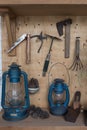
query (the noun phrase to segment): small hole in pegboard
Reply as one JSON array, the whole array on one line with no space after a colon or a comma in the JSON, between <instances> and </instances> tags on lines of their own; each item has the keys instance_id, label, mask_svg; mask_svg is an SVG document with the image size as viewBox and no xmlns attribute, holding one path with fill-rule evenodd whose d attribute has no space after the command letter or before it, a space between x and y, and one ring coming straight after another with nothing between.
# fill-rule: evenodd
<instances>
[{"instance_id":1,"label":"small hole in pegboard","mask_svg":"<svg viewBox=\"0 0 87 130\"><path fill-rule=\"evenodd\" d=\"M19 31L19 27L17 27L18 32Z\"/></svg>"},{"instance_id":2,"label":"small hole in pegboard","mask_svg":"<svg viewBox=\"0 0 87 130\"><path fill-rule=\"evenodd\" d=\"M37 62L40 64L40 61Z\"/></svg>"},{"instance_id":3,"label":"small hole in pegboard","mask_svg":"<svg viewBox=\"0 0 87 130\"><path fill-rule=\"evenodd\" d=\"M35 24L34 27L35 29Z\"/></svg>"},{"instance_id":4,"label":"small hole in pegboard","mask_svg":"<svg viewBox=\"0 0 87 130\"><path fill-rule=\"evenodd\" d=\"M64 52L64 48L62 51Z\"/></svg>"},{"instance_id":5,"label":"small hole in pegboard","mask_svg":"<svg viewBox=\"0 0 87 130\"><path fill-rule=\"evenodd\" d=\"M18 59L16 59L16 62L18 62Z\"/></svg>"},{"instance_id":6,"label":"small hole in pegboard","mask_svg":"<svg viewBox=\"0 0 87 130\"><path fill-rule=\"evenodd\" d=\"M64 77L64 73L62 76Z\"/></svg>"},{"instance_id":7,"label":"small hole in pegboard","mask_svg":"<svg viewBox=\"0 0 87 130\"><path fill-rule=\"evenodd\" d=\"M78 26L78 24L75 25Z\"/></svg>"},{"instance_id":8,"label":"small hole in pegboard","mask_svg":"<svg viewBox=\"0 0 87 130\"><path fill-rule=\"evenodd\" d=\"M40 98L37 99L40 101Z\"/></svg>"},{"instance_id":9,"label":"small hole in pegboard","mask_svg":"<svg viewBox=\"0 0 87 130\"><path fill-rule=\"evenodd\" d=\"M27 26L27 22L25 25Z\"/></svg>"},{"instance_id":10,"label":"small hole in pegboard","mask_svg":"<svg viewBox=\"0 0 87 130\"><path fill-rule=\"evenodd\" d=\"M77 77L77 74L74 75Z\"/></svg>"},{"instance_id":11,"label":"small hole in pegboard","mask_svg":"<svg viewBox=\"0 0 87 130\"><path fill-rule=\"evenodd\" d=\"M83 48L85 48L86 44L84 42L83 44Z\"/></svg>"},{"instance_id":12,"label":"small hole in pegboard","mask_svg":"<svg viewBox=\"0 0 87 130\"><path fill-rule=\"evenodd\" d=\"M75 88L77 88L76 85Z\"/></svg>"},{"instance_id":13,"label":"small hole in pegboard","mask_svg":"<svg viewBox=\"0 0 87 130\"><path fill-rule=\"evenodd\" d=\"M37 25L40 26L40 24Z\"/></svg>"},{"instance_id":14,"label":"small hole in pegboard","mask_svg":"<svg viewBox=\"0 0 87 130\"><path fill-rule=\"evenodd\" d=\"M37 75L40 76L40 74Z\"/></svg>"},{"instance_id":15,"label":"small hole in pegboard","mask_svg":"<svg viewBox=\"0 0 87 130\"><path fill-rule=\"evenodd\" d=\"M52 76L52 74L49 75Z\"/></svg>"},{"instance_id":16,"label":"small hole in pegboard","mask_svg":"<svg viewBox=\"0 0 87 130\"><path fill-rule=\"evenodd\" d=\"M53 24L49 24L52 26L53 26Z\"/></svg>"},{"instance_id":17,"label":"small hole in pegboard","mask_svg":"<svg viewBox=\"0 0 87 130\"><path fill-rule=\"evenodd\" d=\"M87 40L86 41L87 43Z\"/></svg>"},{"instance_id":18,"label":"small hole in pegboard","mask_svg":"<svg viewBox=\"0 0 87 130\"><path fill-rule=\"evenodd\" d=\"M75 25L75 30L77 28Z\"/></svg>"}]
</instances>

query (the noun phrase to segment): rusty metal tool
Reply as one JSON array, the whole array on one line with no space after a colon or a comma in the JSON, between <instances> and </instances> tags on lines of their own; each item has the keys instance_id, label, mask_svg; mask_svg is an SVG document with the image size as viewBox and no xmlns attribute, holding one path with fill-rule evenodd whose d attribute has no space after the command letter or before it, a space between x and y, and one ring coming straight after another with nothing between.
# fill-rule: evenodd
<instances>
[{"instance_id":1,"label":"rusty metal tool","mask_svg":"<svg viewBox=\"0 0 87 130\"><path fill-rule=\"evenodd\" d=\"M81 37L76 37L75 51L75 58L73 62L73 63L69 69L78 71L79 70L83 68L83 65L80 59L79 53L80 51L80 42L79 38Z\"/></svg>"},{"instance_id":2,"label":"rusty metal tool","mask_svg":"<svg viewBox=\"0 0 87 130\"><path fill-rule=\"evenodd\" d=\"M10 52L15 48L23 41L26 39L26 64L29 64L31 61L31 49L30 36L29 34L24 34L19 38L18 39L14 44L13 42L13 46L8 50L8 54Z\"/></svg>"},{"instance_id":3,"label":"rusty metal tool","mask_svg":"<svg viewBox=\"0 0 87 130\"><path fill-rule=\"evenodd\" d=\"M43 33L41 31L40 35L35 35L30 37L33 38L37 37L41 42L41 44L37 52L39 53L41 49L43 44L43 40L48 38L46 37L48 36L43 36Z\"/></svg>"},{"instance_id":4,"label":"rusty metal tool","mask_svg":"<svg viewBox=\"0 0 87 130\"><path fill-rule=\"evenodd\" d=\"M12 47L6 52L9 53L15 48L23 41L24 41L27 35L28 34L24 34L18 38L16 42L14 42Z\"/></svg>"},{"instance_id":5,"label":"rusty metal tool","mask_svg":"<svg viewBox=\"0 0 87 130\"><path fill-rule=\"evenodd\" d=\"M51 39L51 42L49 50L45 60L43 70L43 74L41 75L46 76L46 72L47 72L50 60L52 47L53 45L53 41L56 40L61 41L61 39L54 36L52 36L47 34L45 35Z\"/></svg>"},{"instance_id":6,"label":"rusty metal tool","mask_svg":"<svg viewBox=\"0 0 87 130\"><path fill-rule=\"evenodd\" d=\"M56 23L56 25L59 35L62 36L63 34L63 26L65 26L65 58L69 58L70 54L70 27L72 23L72 19L66 19L66 20Z\"/></svg>"},{"instance_id":7,"label":"rusty metal tool","mask_svg":"<svg viewBox=\"0 0 87 130\"><path fill-rule=\"evenodd\" d=\"M18 39L14 44L13 42L13 46L6 52L9 53L14 49L23 41L26 39L26 64L29 64L31 61L31 44L30 39L37 37L40 41L41 39L41 44L38 50L38 52L39 52L43 44L43 40L48 38L46 37L48 36L43 36L42 33L41 31L40 35L35 35L31 36L28 34L24 34L20 37Z\"/></svg>"}]
</instances>

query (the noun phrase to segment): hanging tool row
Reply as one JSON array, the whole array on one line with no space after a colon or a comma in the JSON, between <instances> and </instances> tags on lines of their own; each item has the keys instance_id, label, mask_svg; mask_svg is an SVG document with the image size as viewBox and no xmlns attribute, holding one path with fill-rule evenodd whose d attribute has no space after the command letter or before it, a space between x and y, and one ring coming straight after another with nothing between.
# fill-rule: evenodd
<instances>
[{"instance_id":1,"label":"hanging tool row","mask_svg":"<svg viewBox=\"0 0 87 130\"><path fill-rule=\"evenodd\" d=\"M14 48L16 48L22 41L26 40L26 64L32 63L31 62L31 41L29 41L33 38L37 37L41 42L41 44L37 52L39 53L42 47L43 43L44 40L48 38L52 39L51 40L51 42L50 47L45 60L43 68L43 74L41 75L45 76L47 71L48 71L49 64L50 62L51 52L54 40L61 41L62 41L61 38L60 38L46 34L43 34L42 31L39 35L35 35L31 36L30 34L24 34L19 38L18 39L8 51L9 54ZM65 26L65 58L69 58L70 56L70 27L72 23L72 19L66 19L66 20L56 23L57 31L58 29L59 36L62 36L63 34L63 26ZM76 70L79 70L83 68L83 65L80 59L80 54L79 56L80 48L80 42L79 38L81 37L76 37L76 41L75 54L75 58L73 63L70 68L70 69L78 71Z\"/></svg>"}]
</instances>

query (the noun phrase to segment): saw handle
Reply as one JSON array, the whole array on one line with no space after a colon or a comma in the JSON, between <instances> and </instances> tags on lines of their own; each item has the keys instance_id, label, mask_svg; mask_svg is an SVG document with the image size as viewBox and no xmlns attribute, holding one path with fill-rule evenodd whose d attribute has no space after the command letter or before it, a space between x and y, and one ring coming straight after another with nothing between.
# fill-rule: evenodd
<instances>
[{"instance_id":1,"label":"saw handle","mask_svg":"<svg viewBox=\"0 0 87 130\"><path fill-rule=\"evenodd\" d=\"M31 62L31 45L30 38L30 34L27 34L26 41L26 64L32 63Z\"/></svg>"}]
</instances>

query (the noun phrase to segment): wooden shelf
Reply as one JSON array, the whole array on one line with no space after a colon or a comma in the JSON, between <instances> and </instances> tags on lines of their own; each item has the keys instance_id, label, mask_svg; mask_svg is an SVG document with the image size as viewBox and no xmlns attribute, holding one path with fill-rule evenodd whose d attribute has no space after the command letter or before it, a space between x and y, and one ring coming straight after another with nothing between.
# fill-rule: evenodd
<instances>
[{"instance_id":1,"label":"wooden shelf","mask_svg":"<svg viewBox=\"0 0 87 130\"><path fill-rule=\"evenodd\" d=\"M45 0L18 0L20 1L16 0L10 0L6 1L4 0L0 0L0 7L5 7L11 9L13 13L14 12L17 15L24 15L28 16L26 15L30 16L28 15L33 16L31 15L35 16L37 15L39 16L52 15L56 16L54 15L78 15L82 16L80 15L84 16L87 15L87 0L47 0L49 1Z\"/></svg>"},{"instance_id":2,"label":"wooden shelf","mask_svg":"<svg viewBox=\"0 0 87 130\"><path fill-rule=\"evenodd\" d=\"M47 0L49 1L45 0L18 0L20 1L16 0L7 0L9 1L4 0L0 0L0 5L7 5L20 4L18 5L27 4L71 4L69 5L74 4L87 4L87 0Z\"/></svg>"},{"instance_id":3,"label":"wooden shelf","mask_svg":"<svg viewBox=\"0 0 87 130\"><path fill-rule=\"evenodd\" d=\"M14 130L18 128L20 128L26 130L28 129L29 130L29 129L32 130L35 128L35 130L37 129L40 130L45 130L43 129L47 130L45 129L50 130L52 129L57 130L57 129L64 130L70 130L68 129L72 130L74 129L78 130L81 129L79 130L85 129L83 130L87 129L86 125L85 127L84 124L83 117L82 113L80 114L76 122L77 123L73 123L67 122L65 121L62 116L58 116L58 117L50 115L50 118L46 119L41 119L37 118L39 119L34 119L30 117L29 117L24 120L19 121L15 122L12 122L6 121L3 119L2 118L2 112L0 115L0 129L3 128L7 129L12 128L12 130Z\"/></svg>"}]
</instances>

